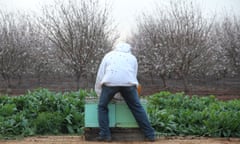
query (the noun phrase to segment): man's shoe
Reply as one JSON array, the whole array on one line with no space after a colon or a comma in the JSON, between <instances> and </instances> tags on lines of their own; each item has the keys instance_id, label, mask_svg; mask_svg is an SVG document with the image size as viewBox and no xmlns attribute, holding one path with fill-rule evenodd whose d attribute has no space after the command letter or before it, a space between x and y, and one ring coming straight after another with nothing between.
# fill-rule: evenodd
<instances>
[{"instance_id":1,"label":"man's shoe","mask_svg":"<svg viewBox=\"0 0 240 144\"><path fill-rule=\"evenodd\" d=\"M111 137L102 137L100 136L95 139L98 141L107 142L111 142L112 141Z\"/></svg>"},{"instance_id":2,"label":"man's shoe","mask_svg":"<svg viewBox=\"0 0 240 144\"><path fill-rule=\"evenodd\" d=\"M154 142L155 140L154 136L153 138L147 137L146 136L145 141L150 142Z\"/></svg>"}]
</instances>

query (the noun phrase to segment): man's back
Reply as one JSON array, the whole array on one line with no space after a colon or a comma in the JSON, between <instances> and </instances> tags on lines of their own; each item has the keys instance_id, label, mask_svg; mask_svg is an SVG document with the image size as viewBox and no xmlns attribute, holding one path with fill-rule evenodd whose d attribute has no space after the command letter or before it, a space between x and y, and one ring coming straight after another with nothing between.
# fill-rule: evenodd
<instances>
[{"instance_id":1,"label":"man's back","mask_svg":"<svg viewBox=\"0 0 240 144\"><path fill-rule=\"evenodd\" d=\"M114 50L114 51L109 52L103 59L104 67L105 74L103 78L102 83L105 83L106 85L117 86L123 86L136 85L137 83L137 78L136 80L137 74L137 61L135 57L130 53L123 52Z\"/></svg>"}]
</instances>

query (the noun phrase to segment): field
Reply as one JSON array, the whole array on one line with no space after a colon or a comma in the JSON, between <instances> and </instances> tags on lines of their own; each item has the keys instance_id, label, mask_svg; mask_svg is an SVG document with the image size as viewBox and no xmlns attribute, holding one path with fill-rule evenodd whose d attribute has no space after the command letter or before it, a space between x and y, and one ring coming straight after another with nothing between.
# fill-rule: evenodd
<instances>
[{"instance_id":1,"label":"field","mask_svg":"<svg viewBox=\"0 0 240 144\"><path fill-rule=\"evenodd\" d=\"M240 88L239 90L240 83L239 78L238 80L224 81L220 81L213 83L207 83L199 84L196 86L191 88L191 91L187 94L191 95L192 94L204 95L206 96L210 94L215 94L217 99L223 100L240 99ZM66 135L58 136L44 135L36 136L32 137L18 138L14 140L3 140L5 139L0 140L0 144L74 144L81 143L92 144L96 144L100 142L86 141L83 135L78 136L74 135ZM231 138L226 137L224 138L217 138L190 136L180 137L174 136L170 137L166 137L160 136L162 137L158 137L155 143L162 144L240 144L240 138L231 137ZM75 88L73 88L73 81L69 80L64 81L61 85L57 82L46 82L44 85L42 82L41 86L48 87L52 90L57 91L70 91ZM154 83L151 85L144 85L142 95L147 95L158 92L163 90L158 84ZM15 95L22 94L26 89L31 83L25 83L25 88L24 86L17 88L11 90L12 94ZM182 90L179 83L175 81L167 83L175 88L169 89L173 92L177 92ZM115 143L117 144L126 143L136 144L140 143L151 143L149 142L134 141L128 142L121 142L115 141L111 143ZM226 88L226 83L228 85ZM34 87L29 88L33 89Z\"/></svg>"},{"instance_id":2,"label":"field","mask_svg":"<svg viewBox=\"0 0 240 144\"><path fill-rule=\"evenodd\" d=\"M160 137L162 138L158 138L155 142L143 142L139 141L123 142L110 142L113 144L146 144L150 143L157 144L238 144L240 143L240 139L234 138L216 138L192 137ZM80 136L38 136L36 137L30 137L22 139L14 140L0 140L0 143L3 144L81 144L98 144L99 142L90 141L86 141L85 142L84 137Z\"/></svg>"}]
</instances>

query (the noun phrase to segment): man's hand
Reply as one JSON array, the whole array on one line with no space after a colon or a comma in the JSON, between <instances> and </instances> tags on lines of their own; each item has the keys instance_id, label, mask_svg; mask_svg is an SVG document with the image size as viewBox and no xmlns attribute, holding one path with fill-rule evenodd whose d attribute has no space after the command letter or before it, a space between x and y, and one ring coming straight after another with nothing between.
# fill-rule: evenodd
<instances>
[{"instance_id":1,"label":"man's hand","mask_svg":"<svg viewBox=\"0 0 240 144\"><path fill-rule=\"evenodd\" d=\"M142 89L142 88L141 84L138 84L137 87L137 91L139 96L140 96Z\"/></svg>"}]
</instances>

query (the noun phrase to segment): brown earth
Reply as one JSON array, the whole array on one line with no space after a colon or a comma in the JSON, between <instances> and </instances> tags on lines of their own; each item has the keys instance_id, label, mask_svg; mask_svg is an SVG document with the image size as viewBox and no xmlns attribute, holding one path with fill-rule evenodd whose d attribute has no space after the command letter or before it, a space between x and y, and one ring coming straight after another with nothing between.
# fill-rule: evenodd
<instances>
[{"instance_id":1,"label":"brown earth","mask_svg":"<svg viewBox=\"0 0 240 144\"><path fill-rule=\"evenodd\" d=\"M198 137L163 137L159 138L154 142L131 141L125 142L124 141L120 142L110 142L113 144L146 144L150 143L157 144L240 144L240 138L216 138ZM80 136L38 136L34 137L29 137L21 139L15 140L0 140L0 144L81 144L98 144L99 142L90 141L86 141L85 142L84 137ZM103 142L102 142L100 143L105 143Z\"/></svg>"}]
</instances>

